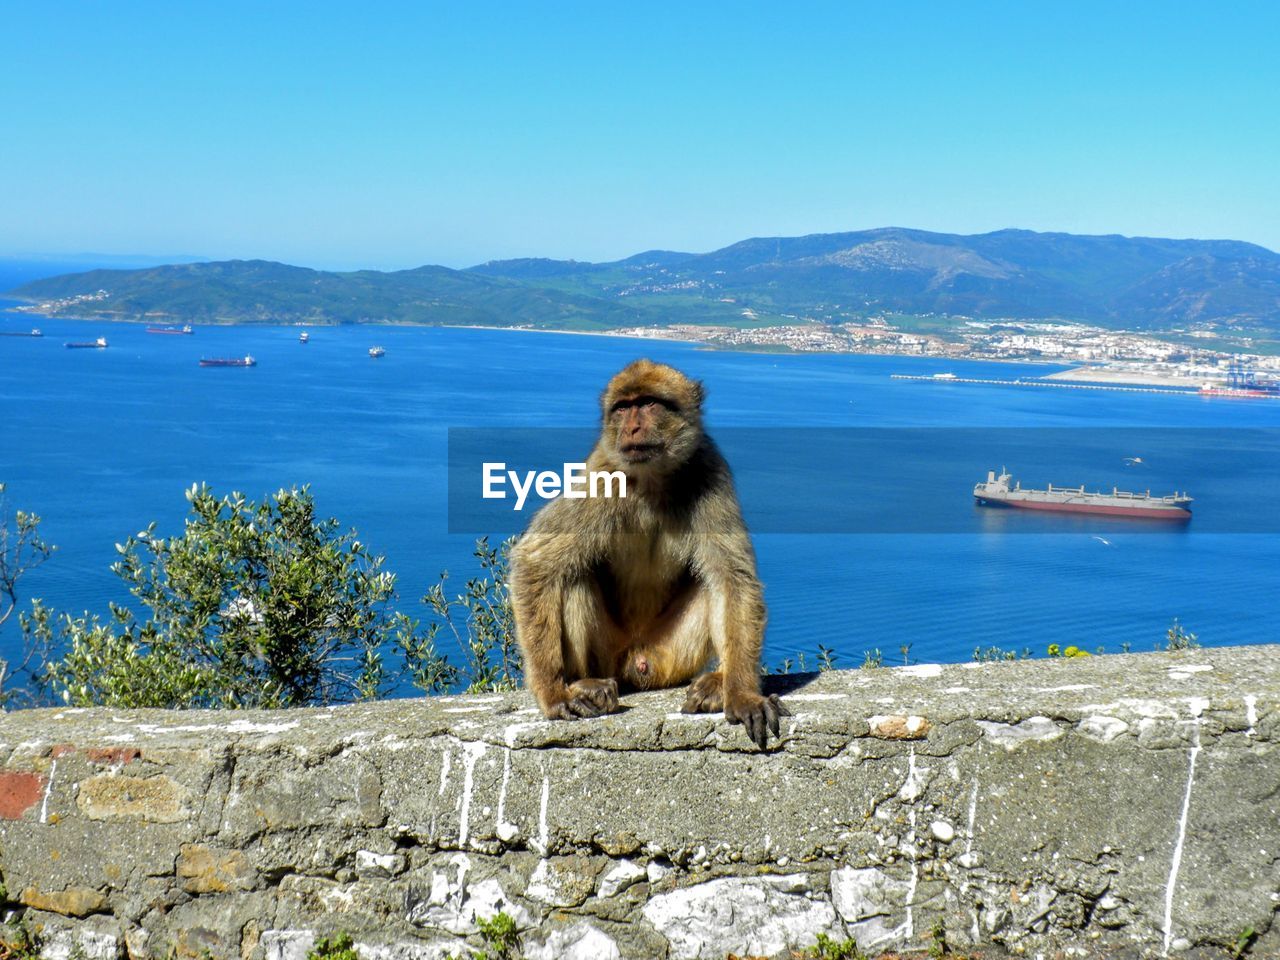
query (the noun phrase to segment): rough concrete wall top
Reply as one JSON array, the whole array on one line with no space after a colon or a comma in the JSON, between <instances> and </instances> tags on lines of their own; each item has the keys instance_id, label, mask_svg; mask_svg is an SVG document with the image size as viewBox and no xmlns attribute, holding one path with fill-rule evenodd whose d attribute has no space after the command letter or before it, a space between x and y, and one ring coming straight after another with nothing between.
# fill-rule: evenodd
<instances>
[{"instance_id":1,"label":"rough concrete wall top","mask_svg":"<svg viewBox=\"0 0 1280 960\"><path fill-rule=\"evenodd\" d=\"M1280 945L1270 919L1280 903L1280 763L1275 752L1280 694L1280 647L1259 646L1158 654L854 671L768 679L792 711L780 744L762 752L719 716L683 716L679 691L628 696L619 715L575 723L543 721L525 694L428 699L279 712L44 710L9 713L0 720L0 864L8 896L41 929L49 955L66 955L77 942L90 956L162 956L172 947L193 956L302 957L316 933L350 930L368 957L451 957L476 942L477 919L502 910L518 920L527 957L722 957L729 952L779 956L811 944L819 932L856 939L865 948L925 945L939 924L950 942L1003 950L1078 949L1097 956L1158 955L1229 945L1251 926L1258 956Z\"/></svg>"}]
</instances>

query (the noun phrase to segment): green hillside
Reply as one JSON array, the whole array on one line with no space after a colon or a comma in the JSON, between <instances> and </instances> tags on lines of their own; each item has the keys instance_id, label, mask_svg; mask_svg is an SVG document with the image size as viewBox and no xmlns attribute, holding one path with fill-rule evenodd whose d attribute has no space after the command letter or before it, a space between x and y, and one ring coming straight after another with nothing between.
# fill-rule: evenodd
<instances>
[{"instance_id":1,"label":"green hillside","mask_svg":"<svg viewBox=\"0 0 1280 960\"><path fill-rule=\"evenodd\" d=\"M18 288L11 294L41 303L53 314L210 323L363 323L472 324L577 329L677 323L778 323L798 318L837 320L879 315L1078 320L1121 329L1171 330L1195 325L1270 332L1280 331L1280 254L1245 242L1090 236L1010 230L969 237L887 227L863 232L747 240L704 255L653 250L611 263L529 259L490 262L463 271L430 266L395 272L326 272L263 261L196 263L135 270L104 270L40 280Z\"/></svg>"}]
</instances>

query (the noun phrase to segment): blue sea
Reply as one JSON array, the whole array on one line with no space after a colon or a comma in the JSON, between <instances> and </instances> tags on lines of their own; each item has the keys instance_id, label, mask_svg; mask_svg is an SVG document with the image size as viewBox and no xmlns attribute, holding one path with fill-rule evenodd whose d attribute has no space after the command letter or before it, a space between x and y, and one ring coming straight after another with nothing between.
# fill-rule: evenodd
<instances>
[{"instance_id":1,"label":"blue sea","mask_svg":"<svg viewBox=\"0 0 1280 960\"><path fill-rule=\"evenodd\" d=\"M1046 366L841 355L773 355L707 351L683 344L515 331L387 327L316 327L304 347L293 327L199 327L191 337L146 335L143 326L38 318L11 312L0 301L0 330L43 329L42 339L0 338L0 482L7 483L9 506L40 513L57 555L23 582L23 591L63 610L106 612L108 601L126 599L111 571L115 544L155 520L162 534L180 530L186 508L183 491L197 481L258 497L291 485L310 484L321 510L355 529L397 574L403 607L420 613L419 596L447 567L455 584L473 572L473 531L449 532L449 428L593 427L600 388L615 370L640 354L671 363L707 383L707 427L739 439L722 443L734 464L749 521L783 496L788 513L765 521L755 540L770 613L765 655L772 665L829 647L846 667L878 648L887 663L913 661L965 661L977 647L1029 648L1040 656L1051 643L1112 651L1155 649L1175 616L1206 645L1273 642L1280 619L1280 537L1276 536L1274 449L1259 456L1258 438L1280 426L1280 402L916 382L890 379L892 373L956 372L962 376L1006 379L1044 375ZM981 473L931 477L928 457L898 455L900 436L920 436L923 427L954 439L1000 428L1053 430L1031 479L1092 486L1187 487L1197 498L1197 519L1185 526L1091 526L1069 518L987 519L968 492L997 450L972 451ZM960 525L880 524L872 534L820 522L828 507L796 454L751 463L750 432L815 437L814 447L856 436L874 466L875 513L889 518L918 516L920 490L936 490L933 515L955 509ZM1241 490L1267 505L1255 533L1232 510ZM198 358L249 354L260 362L254 369L201 369ZM1130 437L1165 454L1126 468ZM65 350L63 341L108 337L108 350ZM12 655L20 640L12 622L0 631L0 654ZM1196 472L1203 443L1212 469ZM369 360L372 345L385 346L386 357ZM1064 475L1054 474L1053 451L1059 451ZM1251 439L1236 446L1218 441L1238 435ZM785 515L819 520L788 526Z\"/></svg>"}]
</instances>

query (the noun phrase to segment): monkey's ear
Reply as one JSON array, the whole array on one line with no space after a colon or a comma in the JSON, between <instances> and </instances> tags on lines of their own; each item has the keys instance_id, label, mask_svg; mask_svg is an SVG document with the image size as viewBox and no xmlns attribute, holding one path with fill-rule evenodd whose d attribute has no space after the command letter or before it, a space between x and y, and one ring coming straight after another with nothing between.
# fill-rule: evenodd
<instances>
[{"instance_id":1,"label":"monkey's ear","mask_svg":"<svg viewBox=\"0 0 1280 960\"><path fill-rule=\"evenodd\" d=\"M693 390L695 402L700 408L706 397L706 389L702 380L693 381Z\"/></svg>"}]
</instances>

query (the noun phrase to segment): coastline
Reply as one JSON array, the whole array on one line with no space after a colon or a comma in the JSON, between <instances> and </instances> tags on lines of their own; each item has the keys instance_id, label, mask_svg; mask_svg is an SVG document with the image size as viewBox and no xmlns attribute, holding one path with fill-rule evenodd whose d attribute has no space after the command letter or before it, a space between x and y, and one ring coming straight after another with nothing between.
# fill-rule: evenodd
<instances>
[{"instance_id":1,"label":"coastline","mask_svg":"<svg viewBox=\"0 0 1280 960\"><path fill-rule=\"evenodd\" d=\"M1199 387L1203 381L1199 379L1147 373L1133 373L1126 370L1068 363L1040 358L980 357L960 357L911 353L890 353L881 351L765 349L723 343L687 336L651 336L616 330L575 330L475 324L427 324L402 321L373 321L354 325L313 322L277 322L257 323L204 321L193 326L263 328L320 329L350 326L474 330L612 338L688 345L701 350L772 356L877 356L906 360L933 360L956 364L991 363L1066 368L1042 375L1045 380L1148 386ZM168 317L134 318L40 314L29 309L9 309L25 317L92 323L149 325L193 322ZM14 297L3 298L26 304L33 302Z\"/></svg>"},{"instance_id":2,"label":"coastline","mask_svg":"<svg viewBox=\"0 0 1280 960\"><path fill-rule=\"evenodd\" d=\"M357 326L373 328L382 327L431 329L454 329L611 338L688 345L699 350L768 356L876 356L910 361L931 360L953 363L992 363L1054 367L1065 366L1060 362L1038 358L974 357L957 357L911 353L887 353L883 351L763 349L745 347L689 337L639 335L619 330L573 330L475 324L428 324L399 321L378 321L356 324L343 324L308 322L284 322L262 323L194 321L157 317L142 319L40 314L27 310L9 310L24 317L39 318L43 320L134 325L189 323L197 329L201 326L223 328L238 327L257 329L276 327L288 329L322 329ZM0 313L7 309L0 305Z\"/></svg>"}]
</instances>

